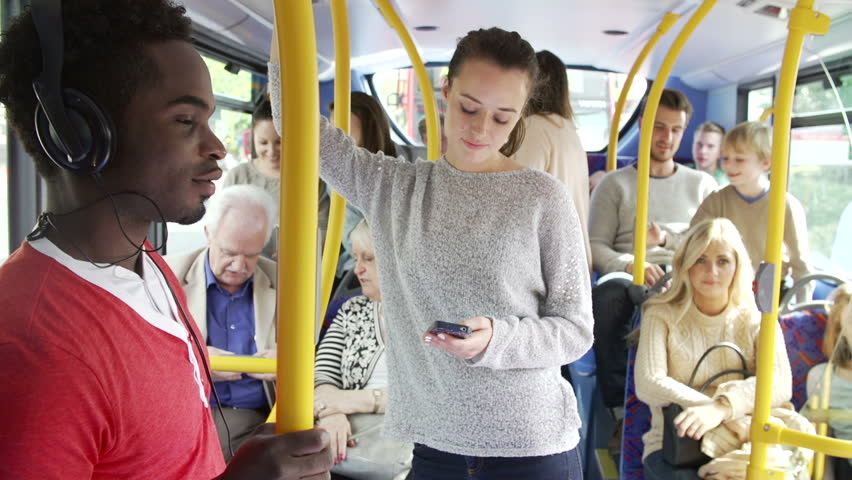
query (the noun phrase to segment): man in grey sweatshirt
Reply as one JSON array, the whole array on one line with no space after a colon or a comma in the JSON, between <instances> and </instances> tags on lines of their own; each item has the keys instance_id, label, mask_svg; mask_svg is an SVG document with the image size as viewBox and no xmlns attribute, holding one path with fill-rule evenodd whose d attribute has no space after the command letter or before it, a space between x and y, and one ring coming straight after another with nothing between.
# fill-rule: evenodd
<instances>
[{"instance_id":1,"label":"man in grey sweatshirt","mask_svg":"<svg viewBox=\"0 0 852 480\"><path fill-rule=\"evenodd\" d=\"M691 219L704 199L718 187L714 179L706 173L676 164L674 158L694 109L687 97L681 91L666 89L662 94L655 120L650 156L650 177L648 207L649 228L649 242L663 230L679 233L688 227ZM636 213L638 171L635 163L607 174L592 193L589 228L594 270L603 275L615 272L634 273L634 232ZM615 278L595 286L592 294L595 319L595 349L598 366L598 376L605 403L611 407L621 406L623 399L627 349L624 338L630 329L630 319L635 308L627 290L632 281L625 278ZM671 264L675 249L664 245L648 248L644 268L646 285L651 286L665 275L663 265Z\"/></svg>"}]
</instances>

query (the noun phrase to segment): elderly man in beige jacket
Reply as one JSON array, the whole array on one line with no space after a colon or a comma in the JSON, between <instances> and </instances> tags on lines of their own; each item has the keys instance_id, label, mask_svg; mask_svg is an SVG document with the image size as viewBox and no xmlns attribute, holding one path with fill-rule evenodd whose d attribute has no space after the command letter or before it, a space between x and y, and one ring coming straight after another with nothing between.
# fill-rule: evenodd
<instances>
[{"instance_id":1,"label":"elderly man in beige jacket","mask_svg":"<svg viewBox=\"0 0 852 480\"><path fill-rule=\"evenodd\" d=\"M209 355L237 355L274 357L276 345L276 263L260 256L277 218L276 205L271 196L258 186L238 185L225 188L210 199L204 221L208 246L188 253L165 257L187 294L189 310L205 338ZM268 415L274 399L274 390L270 384L275 378L274 374L266 375L213 371L213 379L218 398L211 398L211 407L218 401L222 409L213 408L213 414L226 460Z\"/></svg>"}]
</instances>

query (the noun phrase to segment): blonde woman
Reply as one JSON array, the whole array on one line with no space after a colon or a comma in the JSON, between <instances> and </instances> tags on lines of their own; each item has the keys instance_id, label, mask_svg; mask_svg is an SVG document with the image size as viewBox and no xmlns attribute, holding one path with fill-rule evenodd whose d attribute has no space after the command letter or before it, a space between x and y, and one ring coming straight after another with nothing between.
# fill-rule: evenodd
<instances>
[{"instance_id":1,"label":"blonde woman","mask_svg":"<svg viewBox=\"0 0 852 480\"><path fill-rule=\"evenodd\" d=\"M673 286L662 295L648 300L644 310L636 362L636 389L638 398L648 404L652 413L651 429L644 436L644 473L648 480L698 478L697 469L675 467L664 460L662 453L663 427L663 407L675 403L685 407L683 413L675 418L679 436L699 439L724 423L738 420L752 413L756 382L754 377L744 380L734 376L723 376L702 393L696 389L721 370L742 368L740 359L733 351L722 349L715 351L709 360L702 363L695 376L694 385L687 384L695 365L706 350L723 341L732 342L739 346L745 355L748 370L755 371L761 318L754 302L751 287L753 275L751 263L738 231L730 220L717 218L696 224L687 234L685 240L673 258ZM775 351L776 373L773 396L773 406L778 406L790 400L792 393L791 370L779 327Z\"/></svg>"}]
</instances>

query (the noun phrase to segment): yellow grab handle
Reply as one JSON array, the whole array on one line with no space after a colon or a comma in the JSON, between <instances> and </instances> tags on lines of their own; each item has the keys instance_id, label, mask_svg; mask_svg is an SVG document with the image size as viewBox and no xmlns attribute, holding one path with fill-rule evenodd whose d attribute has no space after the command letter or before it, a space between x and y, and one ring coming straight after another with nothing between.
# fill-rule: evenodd
<instances>
[{"instance_id":1,"label":"yellow grab handle","mask_svg":"<svg viewBox=\"0 0 852 480\"><path fill-rule=\"evenodd\" d=\"M279 372L286 372L277 383L276 429L280 434L313 428L313 371L315 324L317 317L317 231L318 215L319 101L316 40L312 4L309 0L275 0L276 43L281 61L282 136L285 140L282 147L280 212L282 227L279 232L279 264L288 268L278 268L278 344L277 363Z\"/></svg>"},{"instance_id":2,"label":"yellow grab handle","mask_svg":"<svg viewBox=\"0 0 852 480\"><path fill-rule=\"evenodd\" d=\"M618 138L620 119L624 109L629 92L632 87L633 81L639 70L650 53L659 41L672 27L681 17L680 15L668 12L661 21L655 32L644 47L635 61L629 73L618 99L610 128L610 137L606 167L606 171L611 171L617 168Z\"/></svg>"},{"instance_id":3,"label":"yellow grab handle","mask_svg":"<svg viewBox=\"0 0 852 480\"><path fill-rule=\"evenodd\" d=\"M653 83L642 119L637 178L637 198L636 215L634 231L634 260L633 277L635 285L643 285L645 281L645 274L644 267L646 256L646 248L648 224L648 205L651 143L655 118L662 92L682 49L697 27L715 5L717 0L705 0L689 20L676 38L661 66L657 76Z\"/></svg>"},{"instance_id":4,"label":"yellow grab handle","mask_svg":"<svg viewBox=\"0 0 852 480\"><path fill-rule=\"evenodd\" d=\"M277 363L276 359L257 357L225 356L211 356L210 361L211 369L216 371L250 373L276 373L277 369Z\"/></svg>"},{"instance_id":5,"label":"yellow grab handle","mask_svg":"<svg viewBox=\"0 0 852 480\"><path fill-rule=\"evenodd\" d=\"M376 0L379 9L391 27L396 31L406 50L412 62L423 98L426 112L427 124L427 153L428 159L434 161L441 157L440 145L441 139L441 133L437 111L436 101L428 73L411 36L398 14L391 4L389 0Z\"/></svg>"},{"instance_id":6,"label":"yellow grab handle","mask_svg":"<svg viewBox=\"0 0 852 480\"><path fill-rule=\"evenodd\" d=\"M335 125L346 133L350 132L351 107L350 76L350 35L347 5L346 0L331 0L331 11L334 31L335 49L335 98L334 121ZM332 192L331 203L329 215L327 233L323 249L322 264L322 289L320 322L324 320L331 299L333 282L336 275L339 254L343 235L346 207L346 200L336 192Z\"/></svg>"},{"instance_id":7,"label":"yellow grab handle","mask_svg":"<svg viewBox=\"0 0 852 480\"><path fill-rule=\"evenodd\" d=\"M781 271L783 238L785 220L790 131L794 91L803 44L806 36L813 33L825 34L830 26L830 18L813 10L814 0L800 0L791 12L788 27L790 31L785 48L779 83L774 104L773 149L765 264L774 264L776 273ZM752 449L746 477L751 480L772 478L767 463L768 444L784 440L811 448L815 445L825 448L835 448L840 441L779 429L769 424L769 419L773 394L776 332L781 274L776 274L773 285L761 287L772 289L771 312L763 314L759 339L760 348L758 354L756 395L751 429L752 437ZM770 434L776 430L781 431L776 436Z\"/></svg>"}]
</instances>

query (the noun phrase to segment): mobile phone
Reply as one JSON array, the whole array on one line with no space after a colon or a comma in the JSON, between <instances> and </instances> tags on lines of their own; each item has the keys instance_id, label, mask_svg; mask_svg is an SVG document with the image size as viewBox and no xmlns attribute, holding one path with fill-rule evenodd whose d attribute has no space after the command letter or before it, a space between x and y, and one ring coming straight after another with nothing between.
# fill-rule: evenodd
<instances>
[{"instance_id":1,"label":"mobile phone","mask_svg":"<svg viewBox=\"0 0 852 480\"><path fill-rule=\"evenodd\" d=\"M434 321L428 330L429 332L436 335L442 333L450 335L459 338L467 338L472 332L471 328L465 325L448 322L438 321Z\"/></svg>"}]
</instances>

